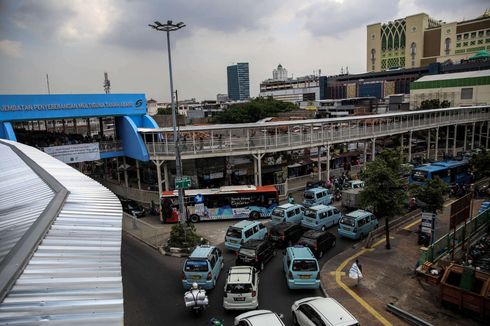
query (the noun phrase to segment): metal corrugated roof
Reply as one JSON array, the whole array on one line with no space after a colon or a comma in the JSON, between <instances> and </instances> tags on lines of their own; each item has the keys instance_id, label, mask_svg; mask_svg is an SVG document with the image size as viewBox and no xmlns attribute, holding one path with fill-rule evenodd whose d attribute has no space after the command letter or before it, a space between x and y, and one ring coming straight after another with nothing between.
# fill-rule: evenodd
<instances>
[{"instance_id":1,"label":"metal corrugated roof","mask_svg":"<svg viewBox=\"0 0 490 326\"><path fill-rule=\"evenodd\" d=\"M0 305L0 324L19 325L33 324L66 325L120 325L124 323L122 282L120 253L121 249L122 211L120 203L116 196L103 186L69 166L34 148L18 143L5 141L0 143L0 151L4 161L11 145L31 159L30 165L12 158L17 164L0 164L1 175L11 175L10 181L15 187L11 187L5 178L0 178L0 191L10 188L10 196L18 201L16 205L13 200L7 214L1 216L2 228L8 216L15 216L15 211L23 212L27 206L32 206L31 198L47 192L39 185L44 192L37 190L22 182L16 174L31 175L32 161L57 180L68 193L53 221L39 245L31 252L32 256L3 301ZM44 179L30 180L38 185ZM8 206L2 201L1 208ZM39 211L42 205L36 202Z\"/></svg>"}]
</instances>

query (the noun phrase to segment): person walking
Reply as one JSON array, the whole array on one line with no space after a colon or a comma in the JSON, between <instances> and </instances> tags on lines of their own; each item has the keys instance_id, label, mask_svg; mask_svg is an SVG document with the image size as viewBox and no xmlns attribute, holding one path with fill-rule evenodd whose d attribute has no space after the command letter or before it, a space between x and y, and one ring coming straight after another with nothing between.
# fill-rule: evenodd
<instances>
[{"instance_id":1,"label":"person walking","mask_svg":"<svg viewBox=\"0 0 490 326\"><path fill-rule=\"evenodd\" d=\"M288 202L289 204L293 204L295 203L293 195L290 193L289 192L288 198Z\"/></svg>"}]
</instances>

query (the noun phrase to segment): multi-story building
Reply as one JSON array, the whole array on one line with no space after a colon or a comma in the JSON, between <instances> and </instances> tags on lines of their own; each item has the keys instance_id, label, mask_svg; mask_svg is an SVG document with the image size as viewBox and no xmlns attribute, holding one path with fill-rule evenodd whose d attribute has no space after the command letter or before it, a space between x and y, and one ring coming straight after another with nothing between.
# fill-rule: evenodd
<instances>
[{"instance_id":1,"label":"multi-story building","mask_svg":"<svg viewBox=\"0 0 490 326\"><path fill-rule=\"evenodd\" d=\"M249 68L249 63L238 63L227 67L228 94L228 97L232 100L238 101L239 100L247 100L250 96Z\"/></svg>"},{"instance_id":2,"label":"multi-story building","mask_svg":"<svg viewBox=\"0 0 490 326\"><path fill-rule=\"evenodd\" d=\"M280 64L279 64L276 69L273 70L273 80L287 80L288 78L288 73L286 69Z\"/></svg>"},{"instance_id":3,"label":"multi-story building","mask_svg":"<svg viewBox=\"0 0 490 326\"><path fill-rule=\"evenodd\" d=\"M432 63L451 61L455 62L467 59L479 51L490 49L490 13L488 9L483 15L474 19L458 22L447 23L430 17L425 13L421 13L385 23L376 23L367 26L367 48L366 63L367 71L376 72L393 69L425 67Z\"/></svg>"},{"instance_id":4,"label":"multi-story building","mask_svg":"<svg viewBox=\"0 0 490 326\"><path fill-rule=\"evenodd\" d=\"M321 99L325 99L325 95L324 91L326 83L327 77L323 76L311 75L294 79L290 78L284 80L270 79L263 81L260 85L260 92L259 96L264 97L271 97L277 100L298 104L302 106L306 105L310 102Z\"/></svg>"}]
</instances>

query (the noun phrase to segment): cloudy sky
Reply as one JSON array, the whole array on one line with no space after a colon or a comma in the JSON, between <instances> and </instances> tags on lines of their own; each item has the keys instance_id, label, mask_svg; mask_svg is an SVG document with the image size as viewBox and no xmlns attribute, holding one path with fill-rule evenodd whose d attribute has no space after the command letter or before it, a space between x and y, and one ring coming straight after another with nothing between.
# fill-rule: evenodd
<instances>
[{"instance_id":1,"label":"cloudy sky","mask_svg":"<svg viewBox=\"0 0 490 326\"><path fill-rule=\"evenodd\" d=\"M108 71L113 93L145 93L147 97L166 102L170 97L165 33L154 31L147 25L155 21L182 21L188 26L171 34L174 86L179 92L179 98L216 99L216 93L227 93L226 66L238 62L250 62L250 96L258 95L260 82L272 76L272 71L280 62L295 77L311 74L320 69L323 75L339 74L341 67L349 66L349 73L360 73L365 71L366 24L392 20L421 12L447 22L476 18L490 6L487 0L242 0L0 0L0 94L47 94L46 74L49 74L51 93L103 93L103 74Z\"/></svg>"}]
</instances>

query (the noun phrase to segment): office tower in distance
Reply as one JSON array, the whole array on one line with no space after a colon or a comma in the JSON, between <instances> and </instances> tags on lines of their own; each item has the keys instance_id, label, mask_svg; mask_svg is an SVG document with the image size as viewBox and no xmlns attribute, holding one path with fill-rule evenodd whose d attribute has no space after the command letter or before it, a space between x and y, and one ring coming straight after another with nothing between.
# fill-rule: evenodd
<instances>
[{"instance_id":1,"label":"office tower in distance","mask_svg":"<svg viewBox=\"0 0 490 326\"><path fill-rule=\"evenodd\" d=\"M227 66L228 94L229 98L235 101L248 99L250 97L249 72L249 63L237 63L236 65Z\"/></svg>"}]
</instances>

